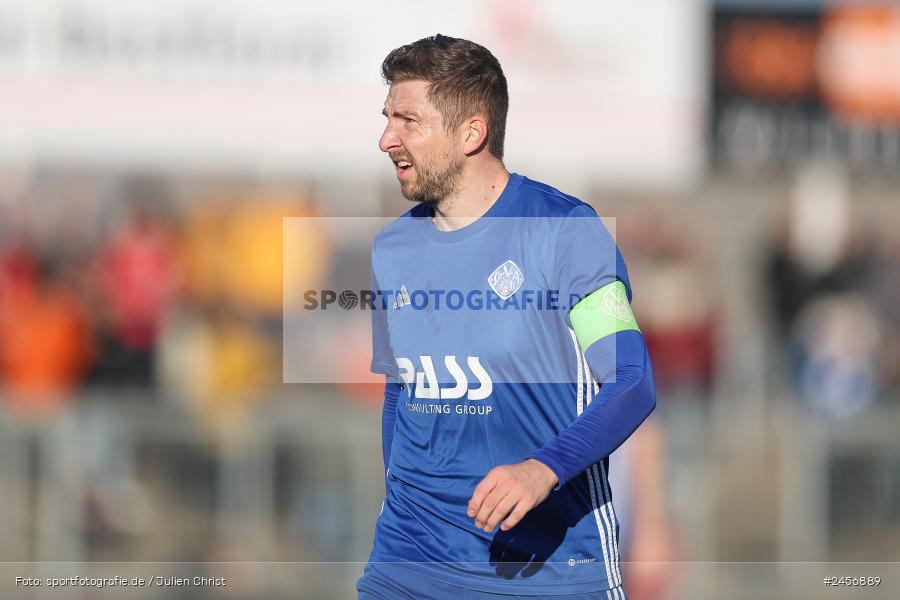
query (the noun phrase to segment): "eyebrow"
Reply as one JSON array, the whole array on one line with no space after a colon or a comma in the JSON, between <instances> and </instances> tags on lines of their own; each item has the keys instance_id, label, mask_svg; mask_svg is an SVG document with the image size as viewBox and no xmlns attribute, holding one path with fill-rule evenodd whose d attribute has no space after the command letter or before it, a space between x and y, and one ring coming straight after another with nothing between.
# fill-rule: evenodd
<instances>
[{"instance_id":1,"label":"eyebrow","mask_svg":"<svg viewBox=\"0 0 900 600\"><path fill-rule=\"evenodd\" d=\"M411 117L420 118L420 115L416 112L411 110L409 111L399 111L395 110L390 116L387 112L383 107L381 114L386 117L392 116L397 117L407 117L407 116Z\"/></svg>"}]
</instances>

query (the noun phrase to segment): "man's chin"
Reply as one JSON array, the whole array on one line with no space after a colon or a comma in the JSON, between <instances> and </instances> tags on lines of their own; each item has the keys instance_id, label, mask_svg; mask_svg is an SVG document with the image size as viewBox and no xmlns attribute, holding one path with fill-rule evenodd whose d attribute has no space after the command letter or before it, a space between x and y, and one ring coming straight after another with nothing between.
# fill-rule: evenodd
<instances>
[{"instance_id":1,"label":"man's chin","mask_svg":"<svg viewBox=\"0 0 900 600\"><path fill-rule=\"evenodd\" d=\"M404 197L408 200L412 202L417 202L416 198L417 196L415 186L412 185L411 182L405 181L400 182L401 192Z\"/></svg>"},{"instance_id":2,"label":"man's chin","mask_svg":"<svg viewBox=\"0 0 900 600\"><path fill-rule=\"evenodd\" d=\"M429 197L421 192L421 188L412 184L412 182L404 181L406 182L401 182L401 191L403 195L408 201L416 203L424 203L432 206L435 202Z\"/></svg>"}]
</instances>

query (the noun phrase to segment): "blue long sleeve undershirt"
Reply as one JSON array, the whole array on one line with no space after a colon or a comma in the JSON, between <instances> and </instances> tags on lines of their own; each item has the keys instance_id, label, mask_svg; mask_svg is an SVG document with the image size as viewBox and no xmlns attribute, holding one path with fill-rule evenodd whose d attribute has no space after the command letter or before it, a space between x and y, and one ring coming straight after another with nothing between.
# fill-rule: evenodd
<instances>
[{"instance_id":1,"label":"blue long sleeve undershirt","mask_svg":"<svg viewBox=\"0 0 900 600\"><path fill-rule=\"evenodd\" d=\"M557 489L595 463L608 456L628 438L655 408L656 400L650 359L641 332L629 330L607 336L593 343L585 353L588 364L601 386L599 391L575 422L530 456L548 466L560 480Z\"/></svg>"},{"instance_id":2,"label":"blue long sleeve undershirt","mask_svg":"<svg viewBox=\"0 0 900 600\"><path fill-rule=\"evenodd\" d=\"M385 473L388 468L394 431L396 423L397 413L397 404L401 389L401 384L388 379L385 386L384 402L382 414L382 449Z\"/></svg>"}]
</instances>

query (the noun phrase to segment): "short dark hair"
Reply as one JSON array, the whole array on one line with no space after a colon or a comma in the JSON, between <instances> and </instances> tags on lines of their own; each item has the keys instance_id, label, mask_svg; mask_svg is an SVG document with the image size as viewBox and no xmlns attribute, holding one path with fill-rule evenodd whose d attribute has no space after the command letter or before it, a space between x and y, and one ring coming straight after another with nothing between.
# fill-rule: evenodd
<instances>
[{"instance_id":1,"label":"short dark hair","mask_svg":"<svg viewBox=\"0 0 900 600\"><path fill-rule=\"evenodd\" d=\"M499 159L503 158L506 118L509 104L507 83L499 62L485 47L467 40L437 34L397 48L390 52L384 60L381 69L383 78L386 84L418 79L429 82L427 98L441 112L445 129L450 130L460 125L464 119L478 112L483 113L488 125L487 149L492 155Z\"/></svg>"}]
</instances>

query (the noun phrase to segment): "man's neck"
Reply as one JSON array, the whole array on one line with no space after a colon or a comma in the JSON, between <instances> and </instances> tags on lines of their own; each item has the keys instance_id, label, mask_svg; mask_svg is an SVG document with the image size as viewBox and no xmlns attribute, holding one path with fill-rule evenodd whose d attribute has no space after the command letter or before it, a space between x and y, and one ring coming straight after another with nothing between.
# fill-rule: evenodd
<instances>
[{"instance_id":1,"label":"man's neck","mask_svg":"<svg viewBox=\"0 0 900 600\"><path fill-rule=\"evenodd\" d=\"M506 186L510 175L502 163L493 160L489 165L469 173L464 172L454 194L443 199L434 209L434 224L437 229L443 231L451 231L462 228L472 223L485 214L495 203Z\"/></svg>"}]
</instances>

